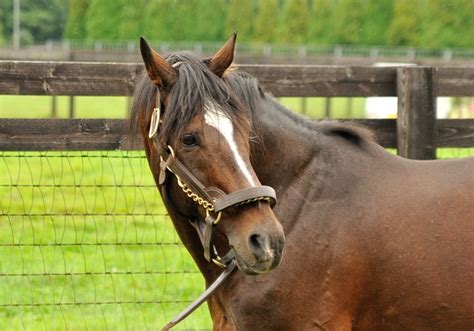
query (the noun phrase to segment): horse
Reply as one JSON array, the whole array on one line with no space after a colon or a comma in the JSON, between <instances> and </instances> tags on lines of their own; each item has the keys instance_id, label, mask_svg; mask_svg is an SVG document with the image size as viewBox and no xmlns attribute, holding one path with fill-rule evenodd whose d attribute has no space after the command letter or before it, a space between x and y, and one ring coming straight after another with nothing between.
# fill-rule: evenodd
<instances>
[{"instance_id":1,"label":"horse","mask_svg":"<svg viewBox=\"0 0 474 331\"><path fill-rule=\"evenodd\" d=\"M145 71L136 89L131 115L132 125L140 130L151 170L178 235L196 263L208 286L219 276L224 259L218 254L229 251L238 268L208 300L214 330L301 330L442 329L470 330L474 329L474 159L419 161L405 159L388 152L378 144L368 129L349 122L309 120L288 110L261 87L256 79L232 66L236 37L235 33L213 57L204 59L189 52L177 52L163 58L142 39L141 48ZM217 208L217 202L229 196L235 198L239 192L250 193L251 198ZM179 161L184 173L171 166L170 160Z\"/></svg>"}]
</instances>

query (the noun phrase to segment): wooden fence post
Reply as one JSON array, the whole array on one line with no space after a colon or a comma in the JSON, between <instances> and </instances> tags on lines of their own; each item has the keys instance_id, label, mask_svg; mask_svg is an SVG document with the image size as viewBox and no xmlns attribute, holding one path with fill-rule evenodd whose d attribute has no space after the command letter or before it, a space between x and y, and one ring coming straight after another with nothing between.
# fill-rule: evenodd
<instances>
[{"instance_id":1,"label":"wooden fence post","mask_svg":"<svg viewBox=\"0 0 474 331\"><path fill-rule=\"evenodd\" d=\"M397 135L398 155L412 159L435 159L436 153L434 144L436 117L436 98L433 81L433 69L426 67L402 67L397 69L397 83L398 105L397 130Z\"/></svg>"},{"instance_id":2,"label":"wooden fence post","mask_svg":"<svg viewBox=\"0 0 474 331\"><path fill-rule=\"evenodd\" d=\"M57 118L57 96L55 95L53 95L51 101L51 118Z\"/></svg>"},{"instance_id":3,"label":"wooden fence post","mask_svg":"<svg viewBox=\"0 0 474 331\"><path fill-rule=\"evenodd\" d=\"M325 118L329 119L330 117L331 119L331 97L326 97L325 100Z\"/></svg>"},{"instance_id":4,"label":"wooden fence post","mask_svg":"<svg viewBox=\"0 0 474 331\"><path fill-rule=\"evenodd\" d=\"M69 99L69 118L71 118L71 119L75 117L75 98L74 96L70 96Z\"/></svg>"}]
</instances>

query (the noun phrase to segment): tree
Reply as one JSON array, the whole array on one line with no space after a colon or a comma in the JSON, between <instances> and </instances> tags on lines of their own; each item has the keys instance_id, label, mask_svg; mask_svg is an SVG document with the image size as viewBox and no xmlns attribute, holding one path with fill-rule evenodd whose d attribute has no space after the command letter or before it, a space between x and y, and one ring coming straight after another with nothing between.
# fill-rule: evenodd
<instances>
[{"instance_id":1,"label":"tree","mask_svg":"<svg viewBox=\"0 0 474 331\"><path fill-rule=\"evenodd\" d=\"M340 44L357 44L361 41L363 32L364 14L363 10L365 1L363 0L340 0L337 4L334 10L333 28L334 30L334 38L333 42Z\"/></svg>"},{"instance_id":2,"label":"tree","mask_svg":"<svg viewBox=\"0 0 474 331\"><path fill-rule=\"evenodd\" d=\"M308 34L308 8L306 0L288 0L285 5L283 9L282 17L283 19L281 33L281 40L285 42L297 43L301 43L306 42Z\"/></svg>"},{"instance_id":3,"label":"tree","mask_svg":"<svg viewBox=\"0 0 474 331\"><path fill-rule=\"evenodd\" d=\"M89 6L90 0L69 0L69 5L68 12L66 20L66 24L64 32L64 37L68 39L84 40L86 37L85 21L87 10Z\"/></svg>"},{"instance_id":4,"label":"tree","mask_svg":"<svg viewBox=\"0 0 474 331\"><path fill-rule=\"evenodd\" d=\"M455 47L472 47L473 43L473 28L474 2L471 0L453 0L449 1L431 0L426 3L426 7L422 15L422 28L420 34L423 46L436 48Z\"/></svg>"},{"instance_id":5,"label":"tree","mask_svg":"<svg viewBox=\"0 0 474 331\"><path fill-rule=\"evenodd\" d=\"M223 40L226 15L226 9L225 0L188 0L184 1L168 0L157 0L146 6L146 10L143 15L145 33L150 39L167 41L174 40L204 41L209 40Z\"/></svg>"},{"instance_id":6,"label":"tree","mask_svg":"<svg viewBox=\"0 0 474 331\"><path fill-rule=\"evenodd\" d=\"M49 39L58 39L62 38L67 9L66 10L67 2L62 0L21 0L21 31L22 43L43 42ZM13 11L12 0L0 1L0 9L3 14L1 19L3 24L3 34L11 40L13 21Z\"/></svg>"},{"instance_id":7,"label":"tree","mask_svg":"<svg viewBox=\"0 0 474 331\"><path fill-rule=\"evenodd\" d=\"M277 37L277 32L276 28L279 24L279 8L277 0L260 0L259 3L258 13L256 18L255 27L255 32L254 39L258 41L270 43L275 41Z\"/></svg>"},{"instance_id":8,"label":"tree","mask_svg":"<svg viewBox=\"0 0 474 331\"><path fill-rule=\"evenodd\" d=\"M333 22L332 20L334 8L334 0L312 0L309 18L308 23L308 40L312 43L328 45L329 44L333 44Z\"/></svg>"},{"instance_id":9,"label":"tree","mask_svg":"<svg viewBox=\"0 0 474 331\"><path fill-rule=\"evenodd\" d=\"M86 22L85 26L86 34L88 40L97 40L108 41L117 40L119 36L118 27L120 26L122 19L121 15L126 0L115 0L111 1L99 0L92 0L86 14Z\"/></svg>"},{"instance_id":10,"label":"tree","mask_svg":"<svg viewBox=\"0 0 474 331\"><path fill-rule=\"evenodd\" d=\"M3 19L2 21L3 15L3 11L0 7L0 47L2 47L4 43L3 26Z\"/></svg>"},{"instance_id":11,"label":"tree","mask_svg":"<svg viewBox=\"0 0 474 331\"><path fill-rule=\"evenodd\" d=\"M181 35L180 31L181 27L177 23L178 18L176 14L175 1L173 0L156 0L148 3L144 16L144 35L151 40L156 40L167 41L174 40L175 35Z\"/></svg>"},{"instance_id":12,"label":"tree","mask_svg":"<svg viewBox=\"0 0 474 331\"><path fill-rule=\"evenodd\" d=\"M197 9L194 15L195 19L192 22L192 29L194 32L194 40L201 41L211 41L222 40L228 37L224 33L227 14L227 8L225 0L200 0L198 3Z\"/></svg>"},{"instance_id":13,"label":"tree","mask_svg":"<svg viewBox=\"0 0 474 331\"><path fill-rule=\"evenodd\" d=\"M361 34L360 43L366 45L383 45L386 40L386 36L388 28L388 22L392 21L393 11L393 0L365 0L364 14L365 18L363 22Z\"/></svg>"},{"instance_id":14,"label":"tree","mask_svg":"<svg viewBox=\"0 0 474 331\"><path fill-rule=\"evenodd\" d=\"M229 4L227 17L226 24L226 35L230 36L233 31L238 31L239 36L239 40L247 41L253 39L254 28L253 23L254 11L253 0L229 0Z\"/></svg>"},{"instance_id":15,"label":"tree","mask_svg":"<svg viewBox=\"0 0 474 331\"><path fill-rule=\"evenodd\" d=\"M415 46L418 44L418 40L420 28L420 7L412 0L397 0L394 4L393 18L389 25L386 38L386 43L390 45L405 46Z\"/></svg>"},{"instance_id":16,"label":"tree","mask_svg":"<svg viewBox=\"0 0 474 331\"><path fill-rule=\"evenodd\" d=\"M137 41L143 32L143 16L145 8L146 0L123 0L123 6L121 14L121 18L117 33L120 40L130 40Z\"/></svg>"}]
</instances>

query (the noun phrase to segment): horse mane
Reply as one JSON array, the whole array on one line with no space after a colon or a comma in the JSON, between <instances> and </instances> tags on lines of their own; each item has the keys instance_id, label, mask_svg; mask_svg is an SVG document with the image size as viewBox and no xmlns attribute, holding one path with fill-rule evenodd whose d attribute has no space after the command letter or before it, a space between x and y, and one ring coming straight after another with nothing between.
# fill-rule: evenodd
<instances>
[{"instance_id":1,"label":"horse mane","mask_svg":"<svg viewBox=\"0 0 474 331\"><path fill-rule=\"evenodd\" d=\"M171 91L170 108L163 112L163 123L160 128L159 139L169 139L186 127L202 108L205 100L212 100L217 103L224 112L233 120L240 120L241 116L237 110L246 109L250 112L251 123L255 113L270 103L278 111L282 113L296 124L311 131L316 131L326 135L340 137L356 145L360 145L364 142L374 142L373 132L355 123L332 120L315 121L294 113L283 106L269 93L263 90L256 78L247 73L239 71L234 67L226 71L222 80L209 70L205 60L189 52L180 52L169 55L166 59L178 70L178 78ZM136 89L131 109L130 123L132 131L138 130L140 117L144 116L148 127L158 90L145 72Z\"/></svg>"},{"instance_id":2,"label":"horse mane","mask_svg":"<svg viewBox=\"0 0 474 331\"><path fill-rule=\"evenodd\" d=\"M201 111L206 101L211 100L232 120L238 121L241 117L239 110L243 109L240 102L225 83L225 82L209 70L205 62L199 57L189 52L180 52L168 55L166 59L177 71L177 80L170 90L168 106L165 110L162 105L162 123L160 127L158 140L171 139L184 128L188 125L191 120ZM137 86L130 112L130 121L131 129L135 131L144 123L139 123L142 118L148 128L152 110L156 101L156 97L159 90L157 86L153 84L145 71Z\"/></svg>"},{"instance_id":3,"label":"horse mane","mask_svg":"<svg viewBox=\"0 0 474 331\"><path fill-rule=\"evenodd\" d=\"M270 102L278 111L283 113L295 123L311 131L315 130L329 136L337 136L355 144L359 145L364 142L373 142L375 139L372 131L360 125L350 121L324 120L315 121L295 113L282 106L270 93L264 91L259 84L256 78L244 72L240 72L236 70L232 70L229 74L225 76L225 80L251 112L258 111L264 106L261 102Z\"/></svg>"}]
</instances>

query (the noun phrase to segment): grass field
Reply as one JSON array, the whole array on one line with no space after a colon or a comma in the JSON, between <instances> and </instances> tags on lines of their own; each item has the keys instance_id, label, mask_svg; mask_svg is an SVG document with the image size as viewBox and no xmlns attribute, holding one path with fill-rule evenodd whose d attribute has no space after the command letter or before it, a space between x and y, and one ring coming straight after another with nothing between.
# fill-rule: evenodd
<instances>
[{"instance_id":1,"label":"grass field","mask_svg":"<svg viewBox=\"0 0 474 331\"><path fill-rule=\"evenodd\" d=\"M0 96L0 117L21 118L51 118L53 97L45 96ZM124 118L127 116L130 99L126 97L75 97L75 117L80 118ZM331 98L331 117L336 118L364 118L364 98ZM306 116L313 118L325 118L326 98L306 98ZM69 97L56 97L57 112L55 117L62 118L69 118ZM280 98L280 101L291 109L301 112L303 105L300 98Z\"/></svg>"},{"instance_id":2,"label":"grass field","mask_svg":"<svg viewBox=\"0 0 474 331\"><path fill-rule=\"evenodd\" d=\"M187 253L180 244L162 205L142 152L0 152L0 329L60 330L69 329L77 330L134 329L158 329L200 293L204 286L202 278ZM126 118L129 99L124 97L79 97L75 99L77 118ZM51 114L51 97L0 96L0 118L11 117L48 118ZM355 98L349 108L347 99L335 97L332 101L332 115L338 118L350 117L363 118L363 98ZM186 329L203 329L212 326L205 305L179 328ZM306 105L308 116L318 118L325 117L325 100L321 98L309 98ZM473 148L439 150L440 157L460 157L474 154ZM68 97L57 97L57 118L68 118ZM302 107L299 99L286 98L281 101L292 109L298 110Z\"/></svg>"},{"instance_id":3,"label":"grass field","mask_svg":"<svg viewBox=\"0 0 474 331\"><path fill-rule=\"evenodd\" d=\"M182 247L164 210L149 172L143 152L107 152L29 153L5 152L0 155L0 192L1 210L0 235L0 329L94 329L134 329L157 328L171 318L190 300L196 297L204 286L202 279L188 255ZM200 311L184 324L183 328L203 328L211 326L204 306Z\"/></svg>"}]
</instances>

